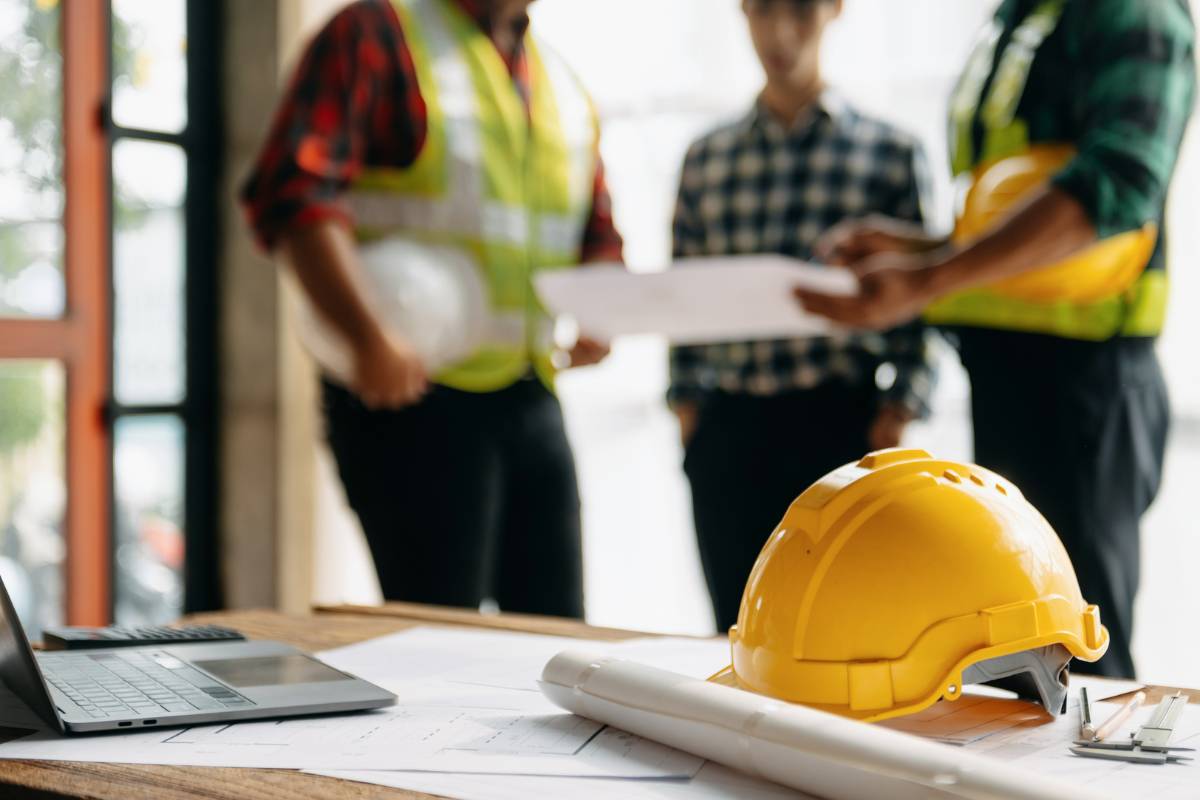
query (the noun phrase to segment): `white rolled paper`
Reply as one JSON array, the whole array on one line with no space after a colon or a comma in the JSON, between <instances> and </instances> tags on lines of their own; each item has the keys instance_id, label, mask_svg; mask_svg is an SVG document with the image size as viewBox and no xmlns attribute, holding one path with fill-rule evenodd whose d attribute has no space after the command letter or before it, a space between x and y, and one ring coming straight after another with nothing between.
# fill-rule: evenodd
<instances>
[{"instance_id":1,"label":"white rolled paper","mask_svg":"<svg viewBox=\"0 0 1200 800\"><path fill-rule=\"evenodd\" d=\"M861 800L956 797L978 800L1075 800L1082 795L1079 787L1054 778L1031 774L993 759L901 733L621 659L568 650L552 658L544 668L540 688L551 701L566 710L771 781L830 800ZM1091 786L1086 794L1097 796Z\"/></svg>"}]
</instances>

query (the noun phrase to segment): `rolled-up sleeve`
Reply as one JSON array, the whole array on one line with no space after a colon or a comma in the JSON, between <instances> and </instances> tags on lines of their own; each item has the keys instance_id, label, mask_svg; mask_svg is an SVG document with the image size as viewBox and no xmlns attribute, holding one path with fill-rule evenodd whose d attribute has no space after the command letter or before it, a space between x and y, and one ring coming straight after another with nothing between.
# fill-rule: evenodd
<instances>
[{"instance_id":1,"label":"rolled-up sleeve","mask_svg":"<svg viewBox=\"0 0 1200 800\"><path fill-rule=\"evenodd\" d=\"M1195 31L1191 16L1182 0L1097 0L1080 22L1087 27L1082 36L1079 96L1083 123L1076 156L1053 181L1054 185L1079 201L1102 238L1139 228L1161 217L1184 132L1194 106L1196 79L1194 52Z\"/></svg>"},{"instance_id":2,"label":"rolled-up sleeve","mask_svg":"<svg viewBox=\"0 0 1200 800\"><path fill-rule=\"evenodd\" d=\"M623 262L623 240L615 224L610 194L607 185L603 163L598 156L593 184L592 207L583 234L581 246L581 262Z\"/></svg>"},{"instance_id":3,"label":"rolled-up sleeve","mask_svg":"<svg viewBox=\"0 0 1200 800\"><path fill-rule=\"evenodd\" d=\"M310 43L296 69L253 170L242 186L240 197L247 219L260 245L269 252L285 228L329 218L352 220L341 196L366 163L401 166L412 163L425 137L425 108L420 93L411 82L412 62L394 11L387 2L359 0L335 15Z\"/></svg>"}]
</instances>

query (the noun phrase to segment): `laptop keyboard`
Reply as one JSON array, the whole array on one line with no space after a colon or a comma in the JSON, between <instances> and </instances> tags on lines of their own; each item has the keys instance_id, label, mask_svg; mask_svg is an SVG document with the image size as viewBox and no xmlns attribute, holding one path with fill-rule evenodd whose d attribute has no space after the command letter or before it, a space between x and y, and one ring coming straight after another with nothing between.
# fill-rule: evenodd
<instances>
[{"instance_id":1,"label":"laptop keyboard","mask_svg":"<svg viewBox=\"0 0 1200 800\"><path fill-rule=\"evenodd\" d=\"M48 683L76 704L92 719L133 716L144 717L166 712L209 711L249 707L254 703L203 673L166 653L148 653L41 655L37 660Z\"/></svg>"}]
</instances>

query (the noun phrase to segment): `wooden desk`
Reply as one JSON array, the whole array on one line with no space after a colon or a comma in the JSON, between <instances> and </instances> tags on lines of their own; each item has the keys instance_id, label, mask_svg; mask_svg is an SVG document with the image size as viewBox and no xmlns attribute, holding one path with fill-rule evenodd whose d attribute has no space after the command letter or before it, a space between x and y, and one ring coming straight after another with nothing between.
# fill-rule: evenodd
<instances>
[{"instance_id":1,"label":"wooden desk","mask_svg":"<svg viewBox=\"0 0 1200 800\"><path fill-rule=\"evenodd\" d=\"M91 800L318 800L413 799L431 797L423 794L287 771L0 760L0 797L4 800L47 800L51 798L87 798ZM485 616L473 612L393 603L391 607L318 609L309 617L296 617L268 611L231 612L196 615L187 621L221 624L237 629L249 637L274 639L313 651L345 645L421 625L468 626L539 633L588 639L616 640L639 635L633 632L591 627L572 620L515 615Z\"/></svg>"},{"instance_id":2,"label":"wooden desk","mask_svg":"<svg viewBox=\"0 0 1200 800\"><path fill-rule=\"evenodd\" d=\"M0 761L0 798L15 800L62 798L97 800L330 800L401 799L416 800L429 795L285 771L50 762ZM379 607L351 607L319 608L310 617L295 617L267 611L232 612L197 615L188 621L219 623L243 631L248 637L277 639L308 650L320 650L357 642L419 625L462 626L539 633L588 639L617 640L639 635L630 631L593 627L571 620L515 615L483 616L474 612L395 603ZM1175 689L1153 686L1148 692L1152 701ZM1189 691L1193 701L1200 702L1200 691Z\"/></svg>"}]
</instances>

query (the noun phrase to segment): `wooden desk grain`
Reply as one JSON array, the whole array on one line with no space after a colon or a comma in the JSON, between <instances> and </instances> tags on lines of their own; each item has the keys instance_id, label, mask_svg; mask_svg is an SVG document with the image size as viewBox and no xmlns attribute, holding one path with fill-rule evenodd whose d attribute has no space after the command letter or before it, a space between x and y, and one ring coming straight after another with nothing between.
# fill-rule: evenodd
<instances>
[{"instance_id":1,"label":"wooden desk grain","mask_svg":"<svg viewBox=\"0 0 1200 800\"><path fill-rule=\"evenodd\" d=\"M56 762L0 761L0 800L48 800L52 798L108 800L424 800L431 795L306 775L293 771L126 765ZM252 638L271 638L309 650L321 650L348 644L421 625L460 626L548 634L586 639L617 640L643 635L631 631L591 627L577 621L521 615L484 616L470 611L390 602L380 607L341 606L317 609L312 617L289 616L269 611L225 612L192 616L188 621L221 624L236 628ZM1151 703L1176 689L1154 685L1147 690ZM1196 702L1200 702L1200 690L1184 690Z\"/></svg>"},{"instance_id":2,"label":"wooden desk grain","mask_svg":"<svg viewBox=\"0 0 1200 800\"><path fill-rule=\"evenodd\" d=\"M315 610L318 614L364 616L376 619L401 620L416 624L432 624L524 632L598 640L616 641L649 634L620 629L591 626L580 621L562 618L517 614L499 614L485 615L471 610L397 602L390 602L377 606L318 606Z\"/></svg>"}]
</instances>

